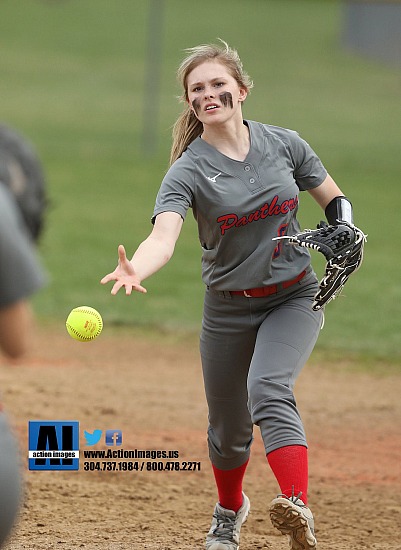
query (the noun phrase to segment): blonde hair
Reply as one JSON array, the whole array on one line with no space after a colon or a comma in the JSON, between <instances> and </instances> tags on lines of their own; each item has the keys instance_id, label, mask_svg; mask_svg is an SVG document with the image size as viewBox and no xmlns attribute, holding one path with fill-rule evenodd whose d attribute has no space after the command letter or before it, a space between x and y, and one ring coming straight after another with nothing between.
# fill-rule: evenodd
<instances>
[{"instance_id":1,"label":"blonde hair","mask_svg":"<svg viewBox=\"0 0 401 550\"><path fill-rule=\"evenodd\" d=\"M219 39L222 45L210 44L205 44L184 50L189 54L181 63L177 71L177 78L183 89L183 94L179 99L186 104L183 111L173 126L172 137L172 145L170 159L170 165L180 157L189 144L202 134L203 130L203 126L193 112L188 104L187 81L189 74L198 66L204 62L213 60L217 61L226 67L239 86L249 91L253 87L253 83L248 74L244 71L242 63L236 50L229 47L225 41Z\"/></svg>"}]
</instances>

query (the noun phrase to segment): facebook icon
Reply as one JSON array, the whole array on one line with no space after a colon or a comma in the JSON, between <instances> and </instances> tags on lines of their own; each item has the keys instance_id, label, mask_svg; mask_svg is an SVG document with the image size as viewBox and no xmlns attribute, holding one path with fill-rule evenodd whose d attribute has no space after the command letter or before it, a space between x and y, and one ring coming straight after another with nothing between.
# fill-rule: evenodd
<instances>
[{"instance_id":1,"label":"facebook icon","mask_svg":"<svg viewBox=\"0 0 401 550\"><path fill-rule=\"evenodd\" d=\"M122 445L122 431L120 430L106 430L105 439L105 441L106 445L111 446L118 446Z\"/></svg>"}]
</instances>

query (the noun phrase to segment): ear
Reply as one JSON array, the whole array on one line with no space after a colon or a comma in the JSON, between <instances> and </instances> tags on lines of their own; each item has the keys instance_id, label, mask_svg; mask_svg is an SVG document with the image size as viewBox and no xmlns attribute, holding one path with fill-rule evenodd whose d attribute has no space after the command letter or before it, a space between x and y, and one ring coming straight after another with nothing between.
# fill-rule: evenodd
<instances>
[{"instance_id":1,"label":"ear","mask_svg":"<svg viewBox=\"0 0 401 550\"><path fill-rule=\"evenodd\" d=\"M190 99L185 99L185 101L188 106L190 110L195 116L196 114L192 104L189 100Z\"/></svg>"},{"instance_id":2,"label":"ear","mask_svg":"<svg viewBox=\"0 0 401 550\"><path fill-rule=\"evenodd\" d=\"M243 87L240 87L239 92L239 102L244 102L248 94L248 89Z\"/></svg>"}]
</instances>

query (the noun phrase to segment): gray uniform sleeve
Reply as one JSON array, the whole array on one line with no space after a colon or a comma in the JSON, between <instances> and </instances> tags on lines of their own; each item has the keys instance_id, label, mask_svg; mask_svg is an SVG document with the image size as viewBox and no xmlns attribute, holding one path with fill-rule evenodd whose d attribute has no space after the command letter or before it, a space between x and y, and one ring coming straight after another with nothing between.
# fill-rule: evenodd
<instances>
[{"instance_id":1,"label":"gray uniform sleeve","mask_svg":"<svg viewBox=\"0 0 401 550\"><path fill-rule=\"evenodd\" d=\"M156 216L163 212L175 212L181 215L182 218L185 219L188 209L192 207L194 194L194 164L184 152L182 157L177 160L170 168L164 178L156 198L156 201L152 218L152 223L154 223Z\"/></svg>"},{"instance_id":2,"label":"gray uniform sleeve","mask_svg":"<svg viewBox=\"0 0 401 550\"><path fill-rule=\"evenodd\" d=\"M323 182L327 175L327 172L320 159L308 143L299 136L297 132L291 131L289 134L289 144L294 163L294 177L300 190L302 191L312 189L317 187Z\"/></svg>"},{"instance_id":3,"label":"gray uniform sleeve","mask_svg":"<svg viewBox=\"0 0 401 550\"><path fill-rule=\"evenodd\" d=\"M6 189L0 184L0 308L5 307L28 297L43 286L47 280L36 256L34 245L30 239L22 218L17 206Z\"/></svg>"}]
</instances>

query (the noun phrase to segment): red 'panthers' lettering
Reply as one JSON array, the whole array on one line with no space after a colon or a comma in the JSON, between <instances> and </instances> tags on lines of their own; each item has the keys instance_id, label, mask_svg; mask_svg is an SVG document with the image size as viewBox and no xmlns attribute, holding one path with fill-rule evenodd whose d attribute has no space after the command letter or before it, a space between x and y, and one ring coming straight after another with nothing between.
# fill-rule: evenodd
<instances>
[{"instance_id":1,"label":"red 'panthers' lettering","mask_svg":"<svg viewBox=\"0 0 401 550\"><path fill-rule=\"evenodd\" d=\"M281 253L283 241L278 241L278 243L273 253L273 259L275 259L279 257ZM277 235L279 237L283 236L287 233L286 232L288 225L286 222L285 224L281 224L278 230Z\"/></svg>"},{"instance_id":2,"label":"red 'panthers' lettering","mask_svg":"<svg viewBox=\"0 0 401 550\"><path fill-rule=\"evenodd\" d=\"M222 237L230 228L244 226L255 221L262 220L270 216L284 215L296 208L298 204L298 196L284 201L281 204L277 202L279 198L276 194L270 203L265 202L260 208L245 216L238 217L235 213L226 214L217 218L217 221L220 225Z\"/></svg>"}]
</instances>

